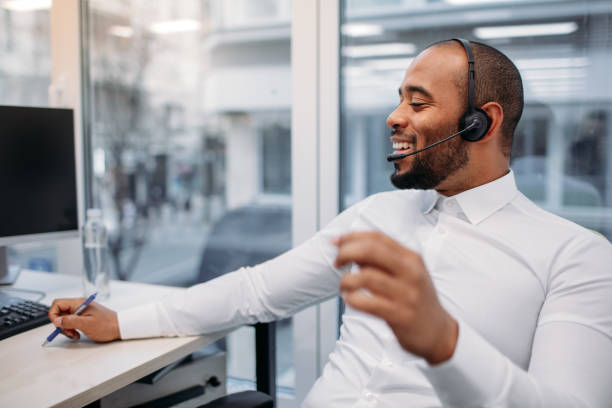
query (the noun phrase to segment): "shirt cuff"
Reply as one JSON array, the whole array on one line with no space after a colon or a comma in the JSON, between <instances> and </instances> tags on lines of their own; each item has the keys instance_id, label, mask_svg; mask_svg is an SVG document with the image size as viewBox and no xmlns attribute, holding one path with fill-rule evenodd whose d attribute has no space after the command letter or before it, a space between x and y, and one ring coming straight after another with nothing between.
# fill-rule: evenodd
<instances>
[{"instance_id":1,"label":"shirt cuff","mask_svg":"<svg viewBox=\"0 0 612 408\"><path fill-rule=\"evenodd\" d=\"M428 379L434 388L443 406L448 407L487 406L502 398L509 379L510 367L509 360L482 337L466 323L459 321L459 333L455 351L451 359L436 365L430 365L424 361L419 365L419 369Z\"/></svg>"},{"instance_id":2,"label":"shirt cuff","mask_svg":"<svg viewBox=\"0 0 612 408\"><path fill-rule=\"evenodd\" d=\"M123 340L128 339L154 337L159 337L162 333L162 329L160 325L158 314L158 309L155 303L149 303L125 310L121 311L117 313L120 336Z\"/></svg>"}]
</instances>

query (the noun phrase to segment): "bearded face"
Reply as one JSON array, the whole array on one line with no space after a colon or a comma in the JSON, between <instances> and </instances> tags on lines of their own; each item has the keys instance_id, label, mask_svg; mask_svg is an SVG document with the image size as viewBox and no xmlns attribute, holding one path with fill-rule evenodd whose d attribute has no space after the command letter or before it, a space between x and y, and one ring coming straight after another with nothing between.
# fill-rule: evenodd
<instances>
[{"instance_id":1,"label":"bearded face","mask_svg":"<svg viewBox=\"0 0 612 408\"><path fill-rule=\"evenodd\" d=\"M387 118L387 123L391 130L391 140L395 154L407 154L426 147L459 131L459 119L465 111L466 105L459 80L467 68L464 50L449 50L448 48L434 47L423 51L409 66L399 89L400 102L396 108ZM393 185L401 189L439 189L447 178L467 166L469 159L469 151L468 142L457 136L432 148L394 162L395 170L391 176Z\"/></svg>"},{"instance_id":2,"label":"bearded face","mask_svg":"<svg viewBox=\"0 0 612 408\"><path fill-rule=\"evenodd\" d=\"M393 185L400 189L432 189L436 187L450 175L467 165L468 159L467 143L458 136L450 140L432 148L394 163L395 169L390 178ZM413 134L403 136L403 138L414 142L394 143L394 148L400 148L393 153L409 153L414 150L417 145L427 146L458 131L457 126L449 127L444 126L444 133L424 131L421 135ZM400 162L407 159L412 161L405 166ZM392 139L398 132L395 128L392 132ZM424 143L416 143L420 137Z\"/></svg>"}]
</instances>

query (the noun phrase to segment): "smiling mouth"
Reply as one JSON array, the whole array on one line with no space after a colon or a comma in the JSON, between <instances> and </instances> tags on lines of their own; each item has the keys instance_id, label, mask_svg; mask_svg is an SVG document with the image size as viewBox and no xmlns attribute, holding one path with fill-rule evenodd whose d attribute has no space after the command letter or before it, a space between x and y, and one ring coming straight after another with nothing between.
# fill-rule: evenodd
<instances>
[{"instance_id":1,"label":"smiling mouth","mask_svg":"<svg viewBox=\"0 0 612 408\"><path fill-rule=\"evenodd\" d=\"M394 150L393 154L403 154L408 153L415 150L416 146L416 138L413 138L413 140L409 142L410 141L394 141L392 142L392 146Z\"/></svg>"}]
</instances>

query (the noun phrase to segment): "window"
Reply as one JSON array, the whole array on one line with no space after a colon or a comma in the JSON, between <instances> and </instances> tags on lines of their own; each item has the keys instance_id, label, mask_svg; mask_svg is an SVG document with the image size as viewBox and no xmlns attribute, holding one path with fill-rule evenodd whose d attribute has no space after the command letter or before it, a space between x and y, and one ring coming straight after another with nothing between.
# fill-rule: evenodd
<instances>
[{"instance_id":1,"label":"window","mask_svg":"<svg viewBox=\"0 0 612 408\"><path fill-rule=\"evenodd\" d=\"M484 42L498 48L513 60L521 72L525 90L525 110L515 134L511 164L520 190L542 207L612 238L612 146L610 142L612 103L612 79L606 74L611 60L611 31L612 11L608 2L596 1L546 2L453 0L439 1L386 1L384 7L374 7L378 2L351 0L345 2L342 21L342 84L341 197L343 209L371 193L393 189L388 178L394 168L384 158L391 150L385 118L394 108L397 98L397 89L412 58L427 45L439 40L458 37Z\"/></svg>"},{"instance_id":2,"label":"window","mask_svg":"<svg viewBox=\"0 0 612 408\"><path fill-rule=\"evenodd\" d=\"M260 129L262 152L261 150L261 167L262 181L261 192L264 194L270 194L289 195L291 187L291 164L286 157L291 154L290 124L279 121L267 123Z\"/></svg>"},{"instance_id":3,"label":"window","mask_svg":"<svg viewBox=\"0 0 612 408\"><path fill-rule=\"evenodd\" d=\"M154 7L146 0L90 0L87 17L88 47L84 50L89 70L88 78L91 156L91 167L88 180L93 186L90 205L102 208L109 229L113 278L185 286L208 280L242 266L257 264L289 249L291 239L290 174L290 2L278 0L237 1L165 0L156 2ZM228 335L228 371L235 387L252 387L255 374L253 330L247 327ZM294 386L292 355L292 324L290 319L277 325L277 378L279 391L291 393Z\"/></svg>"},{"instance_id":4,"label":"window","mask_svg":"<svg viewBox=\"0 0 612 408\"><path fill-rule=\"evenodd\" d=\"M0 78L0 104L6 105L29 106L49 106L49 89L51 78L50 23L49 3L39 2L32 4L25 1L9 1L0 3ZM9 258L23 268L48 272L55 271L57 262L55 242L33 242L10 246L8 250Z\"/></svg>"},{"instance_id":5,"label":"window","mask_svg":"<svg viewBox=\"0 0 612 408\"><path fill-rule=\"evenodd\" d=\"M27 8L25 2L4 2L0 7L0 29L2 33L0 37L0 57L2 61L0 68L0 103L8 105L49 106L48 91L51 79L50 30L50 23L49 8Z\"/></svg>"}]
</instances>

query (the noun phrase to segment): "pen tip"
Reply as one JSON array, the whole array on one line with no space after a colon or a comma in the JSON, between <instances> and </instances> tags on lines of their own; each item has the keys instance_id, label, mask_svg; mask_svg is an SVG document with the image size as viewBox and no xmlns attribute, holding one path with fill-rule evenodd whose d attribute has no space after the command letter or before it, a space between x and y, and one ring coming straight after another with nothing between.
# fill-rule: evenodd
<instances>
[{"instance_id":1,"label":"pen tip","mask_svg":"<svg viewBox=\"0 0 612 408\"><path fill-rule=\"evenodd\" d=\"M45 347L49 342L46 340L42 343L41 347Z\"/></svg>"}]
</instances>

